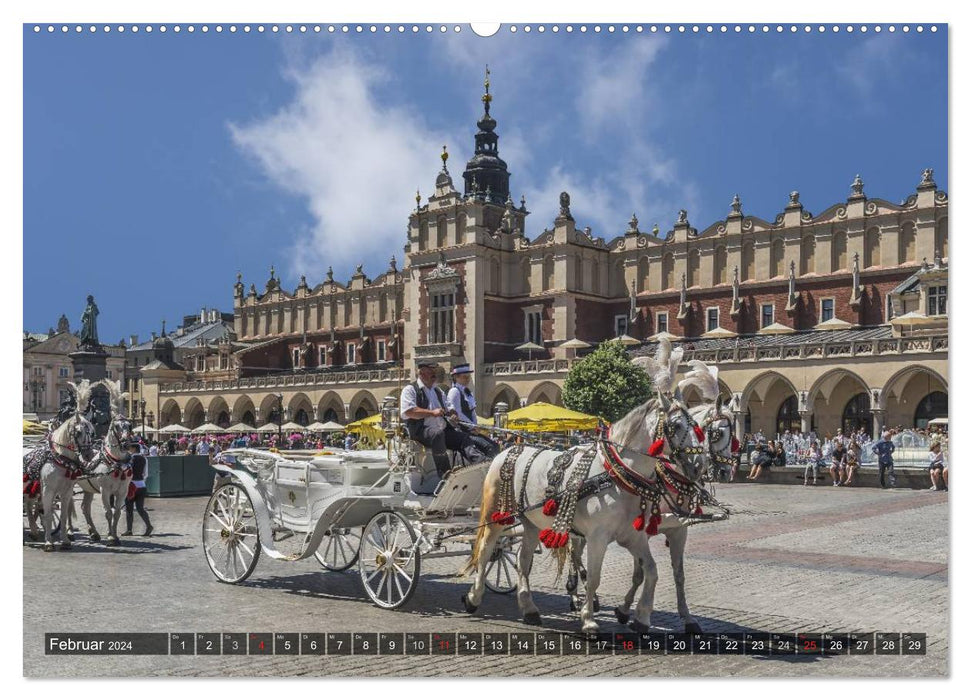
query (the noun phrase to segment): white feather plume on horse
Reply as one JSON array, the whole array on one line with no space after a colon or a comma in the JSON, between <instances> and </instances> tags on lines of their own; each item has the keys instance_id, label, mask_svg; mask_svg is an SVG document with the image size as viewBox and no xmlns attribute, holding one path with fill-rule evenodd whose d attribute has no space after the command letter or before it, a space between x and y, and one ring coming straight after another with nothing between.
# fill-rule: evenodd
<instances>
[{"instance_id":1,"label":"white feather plume on horse","mask_svg":"<svg viewBox=\"0 0 971 700\"><path fill-rule=\"evenodd\" d=\"M79 411L84 411L91 397L93 386L90 380L83 379L76 383L72 382L68 382L69 387L74 391L76 399L76 404Z\"/></svg>"},{"instance_id":2,"label":"white feather plume on horse","mask_svg":"<svg viewBox=\"0 0 971 700\"><path fill-rule=\"evenodd\" d=\"M121 380L101 380L100 383L108 390L109 394L112 411L114 415L124 415L125 401L128 397L128 392L121 392Z\"/></svg>"},{"instance_id":3,"label":"white feather plume on horse","mask_svg":"<svg viewBox=\"0 0 971 700\"><path fill-rule=\"evenodd\" d=\"M713 401L720 395L720 387L718 381L718 372L717 367L711 367L699 360L692 360L687 363L692 369L686 373L684 378L678 382L678 390L683 392L686 387L693 386L699 390L705 401Z\"/></svg>"},{"instance_id":4,"label":"white feather plume on horse","mask_svg":"<svg viewBox=\"0 0 971 700\"><path fill-rule=\"evenodd\" d=\"M644 369L652 381L657 392L664 394L670 394L674 386L674 382L683 354L683 347L672 348L670 339L663 338L659 341L655 357L642 356L634 359L632 363Z\"/></svg>"}]
</instances>

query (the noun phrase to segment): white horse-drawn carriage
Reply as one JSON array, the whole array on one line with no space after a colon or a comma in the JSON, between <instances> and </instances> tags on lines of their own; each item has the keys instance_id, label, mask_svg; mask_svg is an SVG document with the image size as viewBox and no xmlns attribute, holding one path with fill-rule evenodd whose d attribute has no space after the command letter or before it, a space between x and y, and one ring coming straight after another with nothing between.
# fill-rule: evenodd
<instances>
[{"instance_id":1,"label":"white horse-drawn carriage","mask_svg":"<svg viewBox=\"0 0 971 700\"><path fill-rule=\"evenodd\" d=\"M417 587L423 559L470 555L479 520L478 507L489 462L458 466L439 482L430 452L408 438L398 421L396 405L387 400L382 412L387 448L382 450L308 452L277 452L245 448L225 450L213 466L217 471L217 486L206 507L203 522L203 541L207 563L219 581L241 583L253 572L262 553L281 561L297 561L314 556L326 571L344 571L357 564L364 590L377 606L392 609L407 603ZM510 529L489 561L486 585L495 592L508 593L516 589L516 532Z\"/></svg>"}]
</instances>

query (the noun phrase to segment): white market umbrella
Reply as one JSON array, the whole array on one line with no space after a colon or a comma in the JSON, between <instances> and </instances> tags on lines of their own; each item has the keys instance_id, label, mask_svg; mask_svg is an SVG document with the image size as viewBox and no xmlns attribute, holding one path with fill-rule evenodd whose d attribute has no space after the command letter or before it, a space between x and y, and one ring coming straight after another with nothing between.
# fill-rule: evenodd
<instances>
[{"instance_id":1,"label":"white market umbrella","mask_svg":"<svg viewBox=\"0 0 971 700\"><path fill-rule=\"evenodd\" d=\"M701 337L706 338L726 338L737 337L737 334L720 326L704 333Z\"/></svg>"},{"instance_id":2,"label":"white market umbrella","mask_svg":"<svg viewBox=\"0 0 971 700\"><path fill-rule=\"evenodd\" d=\"M189 433L191 430L179 424L172 424L164 427L159 430L159 433L164 434Z\"/></svg>"},{"instance_id":3,"label":"white market umbrella","mask_svg":"<svg viewBox=\"0 0 971 700\"><path fill-rule=\"evenodd\" d=\"M626 347L627 346L641 345L641 341L638 340L626 334L623 334L611 340L619 342Z\"/></svg>"},{"instance_id":4,"label":"white market umbrella","mask_svg":"<svg viewBox=\"0 0 971 700\"><path fill-rule=\"evenodd\" d=\"M256 432L261 433L276 433L280 431L280 426L274 423L268 423L256 429Z\"/></svg>"},{"instance_id":5,"label":"white market umbrella","mask_svg":"<svg viewBox=\"0 0 971 700\"><path fill-rule=\"evenodd\" d=\"M307 427L300 425L295 422L291 421L281 426L281 430L288 433L293 432L299 432L301 433L307 431Z\"/></svg>"},{"instance_id":6,"label":"white market umbrella","mask_svg":"<svg viewBox=\"0 0 971 700\"><path fill-rule=\"evenodd\" d=\"M573 338L562 343L559 347L566 349L572 349L574 352L572 357L576 358L576 354L579 349L587 349L593 346L591 344L577 338Z\"/></svg>"},{"instance_id":7,"label":"white market umbrella","mask_svg":"<svg viewBox=\"0 0 971 700\"><path fill-rule=\"evenodd\" d=\"M534 351L541 351L545 349L545 348L535 343L531 342L527 342L520 345L515 348L517 351L524 352L528 352L528 357L531 361L531 353Z\"/></svg>"},{"instance_id":8,"label":"white market umbrella","mask_svg":"<svg viewBox=\"0 0 971 700\"><path fill-rule=\"evenodd\" d=\"M850 323L835 317L833 317L826 321L815 325L813 329L818 330L830 331L837 330L844 330L853 328L853 324Z\"/></svg>"},{"instance_id":9,"label":"white market umbrella","mask_svg":"<svg viewBox=\"0 0 971 700\"><path fill-rule=\"evenodd\" d=\"M344 430L344 426L334 421L329 421L322 424L317 422L308 427L308 431L312 429L317 432L335 432Z\"/></svg>"},{"instance_id":10,"label":"white market umbrella","mask_svg":"<svg viewBox=\"0 0 971 700\"><path fill-rule=\"evenodd\" d=\"M251 433L257 431L254 427L244 423L238 423L225 429L225 433Z\"/></svg>"},{"instance_id":11,"label":"white market umbrella","mask_svg":"<svg viewBox=\"0 0 971 700\"><path fill-rule=\"evenodd\" d=\"M776 322L764 327L757 332L760 334L768 334L772 335L777 334L786 334L795 333L794 329L777 322Z\"/></svg>"},{"instance_id":12,"label":"white market umbrella","mask_svg":"<svg viewBox=\"0 0 971 700\"><path fill-rule=\"evenodd\" d=\"M222 428L212 423L206 423L202 425L190 431L194 435L206 434L210 434L223 432Z\"/></svg>"},{"instance_id":13,"label":"white market umbrella","mask_svg":"<svg viewBox=\"0 0 971 700\"><path fill-rule=\"evenodd\" d=\"M659 341L665 339L672 341L679 340L682 338L666 331L661 331L647 338L647 340L652 341Z\"/></svg>"}]
</instances>

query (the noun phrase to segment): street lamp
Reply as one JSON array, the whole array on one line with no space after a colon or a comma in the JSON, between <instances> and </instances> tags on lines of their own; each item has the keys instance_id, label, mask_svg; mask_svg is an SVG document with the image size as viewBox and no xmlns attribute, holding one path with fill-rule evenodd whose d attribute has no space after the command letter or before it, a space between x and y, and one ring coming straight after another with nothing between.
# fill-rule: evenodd
<instances>
[{"instance_id":1,"label":"street lamp","mask_svg":"<svg viewBox=\"0 0 971 700\"><path fill-rule=\"evenodd\" d=\"M146 438L145 423L145 414L146 402L143 398L140 401L141 416L142 436L143 442Z\"/></svg>"},{"instance_id":2,"label":"street lamp","mask_svg":"<svg viewBox=\"0 0 971 700\"><path fill-rule=\"evenodd\" d=\"M283 397L282 393L278 393L276 397L278 401L278 436L277 449L280 449L282 445L282 439Z\"/></svg>"}]
</instances>

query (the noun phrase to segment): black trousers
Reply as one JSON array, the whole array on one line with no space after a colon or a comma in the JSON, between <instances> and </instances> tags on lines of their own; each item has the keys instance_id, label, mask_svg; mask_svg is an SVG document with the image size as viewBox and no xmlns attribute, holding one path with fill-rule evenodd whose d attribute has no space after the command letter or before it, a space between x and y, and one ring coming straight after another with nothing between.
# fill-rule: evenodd
<instances>
[{"instance_id":1,"label":"black trousers","mask_svg":"<svg viewBox=\"0 0 971 700\"><path fill-rule=\"evenodd\" d=\"M879 480L881 488L887 488L886 477L889 477L889 486L895 486L895 476L892 462L881 462L879 464Z\"/></svg>"},{"instance_id":2,"label":"black trousers","mask_svg":"<svg viewBox=\"0 0 971 700\"><path fill-rule=\"evenodd\" d=\"M460 451L465 456L467 461L474 462L479 461L485 457L483 449L493 449L488 445L484 445L469 433L456 429L447 423L444 428L431 425L429 421L424 421L420 429L413 434L412 438L423 445L431 449L437 472L441 478L452 468L446 450ZM495 448L493 455L498 453L498 446L483 438Z\"/></svg>"},{"instance_id":3,"label":"black trousers","mask_svg":"<svg viewBox=\"0 0 971 700\"><path fill-rule=\"evenodd\" d=\"M151 525L148 514L144 507L144 503L147 492L147 488L144 487L136 489L133 499L125 500L126 522L126 532L132 531L133 519L133 510L137 509L139 515L148 529Z\"/></svg>"}]
</instances>

